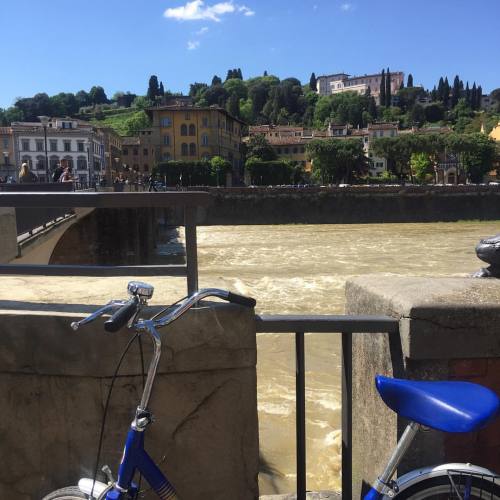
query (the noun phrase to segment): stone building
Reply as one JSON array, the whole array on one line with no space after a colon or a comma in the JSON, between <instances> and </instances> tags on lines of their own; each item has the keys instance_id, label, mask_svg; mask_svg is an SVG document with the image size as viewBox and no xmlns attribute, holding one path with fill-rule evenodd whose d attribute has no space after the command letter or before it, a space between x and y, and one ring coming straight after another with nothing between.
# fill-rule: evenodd
<instances>
[{"instance_id":1,"label":"stone building","mask_svg":"<svg viewBox=\"0 0 500 500\"><path fill-rule=\"evenodd\" d=\"M122 162L124 171L123 175L134 180L149 176L156 161L155 155L156 149L153 140L153 131L150 127L149 129L140 130L137 136L131 137L124 137L122 141Z\"/></svg>"},{"instance_id":2,"label":"stone building","mask_svg":"<svg viewBox=\"0 0 500 500\"><path fill-rule=\"evenodd\" d=\"M179 160L186 161L193 161L209 159L214 156L220 156L229 161L233 168L233 172L237 172L241 167L241 155L242 127L245 123L232 116L222 108L216 106L204 107L196 107L187 103L179 102L178 104L153 107L146 110L152 121L151 136L151 144L155 151L155 161Z\"/></svg>"},{"instance_id":3,"label":"stone building","mask_svg":"<svg viewBox=\"0 0 500 500\"><path fill-rule=\"evenodd\" d=\"M0 145L1 149L0 162L0 177L4 178L4 179L9 177L16 178L17 174L17 168L15 164L14 145L12 129L11 127L0 127Z\"/></svg>"},{"instance_id":4,"label":"stone building","mask_svg":"<svg viewBox=\"0 0 500 500\"><path fill-rule=\"evenodd\" d=\"M48 165L49 177L58 164L66 164L72 169L75 179L85 183L97 182L104 174L104 134L100 129L93 127L90 123L70 118L50 118L46 128L47 138L45 146L45 133L41 122L13 122L11 126L13 134L15 165L19 169L22 163L27 162L42 182L47 180L46 158L48 158Z\"/></svg>"}]
</instances>

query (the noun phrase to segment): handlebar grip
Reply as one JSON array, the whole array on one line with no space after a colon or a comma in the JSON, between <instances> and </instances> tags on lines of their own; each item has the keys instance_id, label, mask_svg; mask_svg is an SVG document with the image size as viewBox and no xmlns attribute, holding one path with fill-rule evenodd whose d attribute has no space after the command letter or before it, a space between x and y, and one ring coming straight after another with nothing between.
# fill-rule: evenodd
<instances>
[{"instance_id":1,"label":"handlebar grip","mask_svg":"<svg viewBox=\"0 0 500 500\"><path fill-rule=\"evenodd\" d=\"M255 307L257 301L253 298L240 295L230 292L228 292L227 300L232 303L238 304L247 307Z\"/></svg>"},{"instance_id":2,"label":"handlebar grip","mask_svg":"<svg viewBox=\"0 0 500 500\"><path fill-rule=\"evenodd\" d=\"M117 331L121 328L130 320L137 310L139 300L135 295L124 305L109 318L104 324L104 329L108 332L113 333Z\"/></svg>"}]
</instances>

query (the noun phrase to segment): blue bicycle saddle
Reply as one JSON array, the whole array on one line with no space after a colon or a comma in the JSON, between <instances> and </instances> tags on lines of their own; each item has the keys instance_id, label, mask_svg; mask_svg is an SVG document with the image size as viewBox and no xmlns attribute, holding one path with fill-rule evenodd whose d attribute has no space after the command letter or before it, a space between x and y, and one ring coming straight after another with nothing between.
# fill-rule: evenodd
<instances>
[{"instance_id":1,"label":"blue bicycle saddle","mask_svg":"<svg viewBox=\"0 0 500 500\"><path fill-rule=\"evenodd\" d=\"M497 416L500 405L499 399L493 391L480 385L468 382L448 381L414 381L390 378L378 375L375 379L377 389L386 405L401 416L426 426L446 432L469 432L481 428Z\"/></svg>"}]
</instances>

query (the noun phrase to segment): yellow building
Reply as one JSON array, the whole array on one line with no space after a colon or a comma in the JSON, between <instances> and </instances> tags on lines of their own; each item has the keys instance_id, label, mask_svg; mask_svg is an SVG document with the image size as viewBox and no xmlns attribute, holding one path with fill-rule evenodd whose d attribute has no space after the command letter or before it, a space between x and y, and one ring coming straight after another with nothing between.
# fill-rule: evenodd
<instances>
[{"instance_id":1,"label":"yellow building","mask_svg":"<svg viewBox=\"0 0 500 500\"><path fill-rule=\"evenodd\" d=\"M489 137L490 137L495 140L495 141L500 142L500 121L497 126L490 132Z\"/></svg>"},{"instance_id":2,"label":"yellow building","mask_svg":"<svg viewBox=\"0 0 500 500\"><path fill-rule=\"evenodd\" d=\"M157 161L192 161L207 160L214 156L220 156L229 161L233 167L233 171L237 171L241 165L241 156L240 149L244 122L230 115L222 108L216 106L206 107L197 107L185 104L153 107L146 110L152 121L152 140L155 150L155 157Z\"/></svg>"}]
</instances>

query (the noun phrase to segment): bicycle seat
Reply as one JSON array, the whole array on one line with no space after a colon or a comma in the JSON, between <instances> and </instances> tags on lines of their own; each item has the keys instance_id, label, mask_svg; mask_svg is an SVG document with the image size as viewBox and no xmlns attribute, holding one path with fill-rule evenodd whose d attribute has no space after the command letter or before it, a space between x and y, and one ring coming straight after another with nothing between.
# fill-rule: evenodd
<instances>
[{"instance_id":1,"label":"bicycle seat","mask_svg":"<svg viewBox=\"0 0 500 500\"><path fill-rule=\"evenodd\" d=\"M400 415L410 420L432 428L447 432L471 432L484 426L496 417L500 406L500 401L496 394L489 389L480 385L468 382L448 381L414 381L390 378L379 375L375 377L377 390L387 406Z\"/></svg>"}]
</instances>

